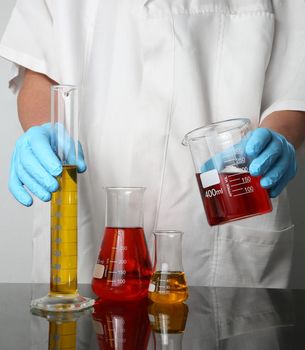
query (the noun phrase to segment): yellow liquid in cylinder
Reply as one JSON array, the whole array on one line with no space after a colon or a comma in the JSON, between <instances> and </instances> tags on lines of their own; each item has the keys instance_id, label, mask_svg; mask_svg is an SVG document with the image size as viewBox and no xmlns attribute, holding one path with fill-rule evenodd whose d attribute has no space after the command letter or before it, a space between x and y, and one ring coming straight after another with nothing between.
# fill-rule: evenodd
<instances>
[{"instance_id":1,"label":"yellow liquid in cylinder","mask_svg":"<svg viewBox=\"0 0 305 350\"><path fill-rule=\"evenodd\" d=\"M59 190L52 195L51 210L51 289L50 294L60 295L77 294L77 171L76 166L68 165L64 165L62 174L57 179L59 183Z\"/></svg>"},{"instance_id":2,"label":"yellow liquid in cylinder","mask_svg":"<svg viewBox=\"0 0 305 350\"><path fill-rule=\"evenodd\" d=\"M48 350L76 350L76 337L77 327L76 322L60 323L50 322L49 329L49 345Z\"/></svg>"},{"instance_id":3,"label":"yellow liquid in cylinder","mask_svg":"<svg viewBox=\"0 0 305 350\"><path fill-rule=\"evenodd\" d=\"M158 271L154 273L154 274L150 282L148 295L149 299L156 303L177 303L182 302L186 300L188 296L188 290L187 286L184 272L175 271L171 271L165 272Z\"/></svg>"}]
</instances>

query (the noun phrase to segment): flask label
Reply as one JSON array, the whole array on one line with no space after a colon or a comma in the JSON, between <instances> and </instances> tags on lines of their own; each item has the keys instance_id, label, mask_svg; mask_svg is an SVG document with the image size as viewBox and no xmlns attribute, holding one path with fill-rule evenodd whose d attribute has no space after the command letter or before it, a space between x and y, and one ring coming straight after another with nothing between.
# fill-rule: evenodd
<instances>
[{"instance_id":1,"label":"flask label","mask_svg":"<svg viewBox=\"0 0 305 350\"><path fill-rule=\"evenodd\" d=\"M200 173L200 177L203 188L208 188L208 187L216 185L220 183L220 180L218 172L216 169L215 169L208 171L201 174Z\"/></svg>"},{"instance_id":2,"label":"flask label","mask_svg":"<svg viewBox=\"0 0 305 350\"><path fill-rule=\"evenodd\" d=\"M155 290L155 286L152 282L151 284L150 282L148 290L150 292L154 292Z\"/></svg>"},{"instance_id":3,"label":"flask label","mask_svg":"<svg viewBox=\"0 0 305 350\"><path fill-rule=\"evenodd\" d=\"M105 266L100 264L96 264L95 267L93 275L94 278L98 278L99 279L103 278L104 273L105 269Z\"/></svg>"}]
</instances>

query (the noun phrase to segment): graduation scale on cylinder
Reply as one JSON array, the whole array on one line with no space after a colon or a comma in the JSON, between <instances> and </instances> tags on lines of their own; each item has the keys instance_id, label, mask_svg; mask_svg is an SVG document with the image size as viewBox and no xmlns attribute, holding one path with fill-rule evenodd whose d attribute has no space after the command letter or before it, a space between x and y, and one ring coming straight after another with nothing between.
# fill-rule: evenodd
<instances>
[{"instance_id":1,"label":"graduation scale on cylinder","mask_svg":"<svg viewBox=\"0 0 305 350\"><path fill-rule=\"evenodd\" d=\"M60 312L67 311L78 311L89 308L94 304L94 300L80 295L77 288L78 238L77 211L78 202L77 179L77 165L81 150L78 140L78 89L74 86L68 86L58 85L51 88L51 145L53 150L62 163L63 169L62 174L58 176L59 190L52 194L51 209L50 269L50 290L47 296L39 299L32 300L31 305L31 309L34 314L36 310Z\"/></svg>"}]
</instances>

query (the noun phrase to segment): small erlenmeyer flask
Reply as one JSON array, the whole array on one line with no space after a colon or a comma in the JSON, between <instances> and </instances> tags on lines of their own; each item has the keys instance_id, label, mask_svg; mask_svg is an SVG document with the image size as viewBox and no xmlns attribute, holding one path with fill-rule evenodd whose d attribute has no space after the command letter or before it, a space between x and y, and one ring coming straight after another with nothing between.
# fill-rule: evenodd
<instances>
[{"instance_id":1,"label":"small erlenmeyer flask","mask_svg":"<svg viewBox=\"0 0 305 350\"><path fill-rule=\"evenodd\" d=\"M102 298L102 300L136 300L147 296L149 282L152 274L152 268L143 228L143 200L144 188L124 188L108 187L106 190L106 226L100 251L93 275L92 288L95 294Z\"/></svg>"},{"instance_id":2,"label":"small erlenmeyer flask","mask_svg":"<svg viewBox=\"0 0 305 350\"><path fill-rule=\"evenodd\" d=\"M155 239L155 264L154 273L151 279L149 287L149 297L153 302L160 303L177 303L185 301L188 296L188 290L184 271L182 263L182 237L183 233L178 231L158 231L154 233Z\"/></svg>"}]
</instances>

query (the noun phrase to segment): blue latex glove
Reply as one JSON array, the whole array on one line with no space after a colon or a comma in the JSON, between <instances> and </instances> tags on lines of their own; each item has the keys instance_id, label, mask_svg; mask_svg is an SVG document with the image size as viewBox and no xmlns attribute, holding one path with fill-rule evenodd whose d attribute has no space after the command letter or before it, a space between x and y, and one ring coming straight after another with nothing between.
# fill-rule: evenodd
<instances>
[{"instance_id":1,"label":"blue latex glove","mask_svg":"<svg viewBox=\"0 0 305 350\"><path fill-rule=\"evenodd\" d=\"M26 206L32 205L33 199L27 189L33 194L43 201L49 201L51 198L51 193L58 189L58 183L55 177L61 174L62 170L62 164L52 149L51 144L51 125L48 123L41 126L35 126L31 128L26 132L17 140L11 163L11 168L9 182L9 187L10 191L19 202ZM86 166L80 144L79 147L79 155L77 164L78 172L85 172Z\"/></svg>"},{"instance_id":2,"label":"blue latex glove","mask_svg":"<svg viewBox=\"0 0 305 350\"><path fill-rule=\"evenodd\" d=\"M273 198L279 195L289 182L296 174L297 169L294 146L287 141L285 137L267 128L258 128L252 132L246 146L246 153L252 161L249 168L250 174L254 176L263 176L260 182L262 187L269 189L269 195Z\"/></svg>"},{"instance_id":3,"label":"blue latex glove","mask_svg":"<svg viewBox=\"0 0 305 350\"><path fill-rule=\"evenodd\" d=\"M239 143L234 145L230 147L226 150L222 152L217 153L211 158L202 165L200 169L201 173L209 171L215 169L219 171L220 171L225 168L226 162L226 160L231 159L237 159L240 152L240 151L237 150L244 150L248 139L251 134L250 132L245 139L244 137Z\"/></svg>"}]
</instances>

